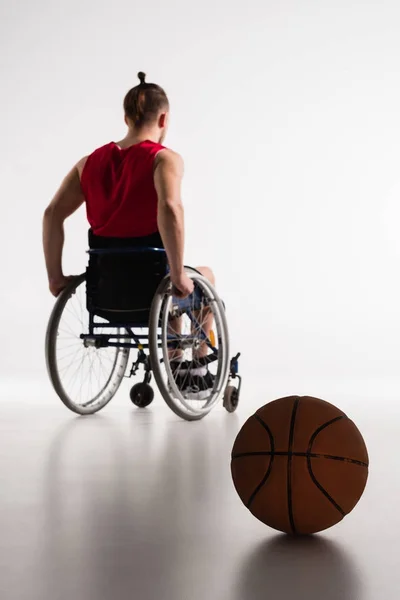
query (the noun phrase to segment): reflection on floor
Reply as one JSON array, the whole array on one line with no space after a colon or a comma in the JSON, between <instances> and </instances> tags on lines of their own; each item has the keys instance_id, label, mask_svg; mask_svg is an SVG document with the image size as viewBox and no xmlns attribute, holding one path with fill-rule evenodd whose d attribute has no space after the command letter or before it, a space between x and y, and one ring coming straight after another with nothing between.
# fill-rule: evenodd
<instances>
[{"instance_id":1,"label":"reflection on floor","mask_svg":"<svg viewBox=\"0 0 400 600\"><path fill-rule=\"evenodd\" d=\"M135 598L148 600L392 600L399 598L398 548L399 514L397 508L400 479L397 458L398 409L393 397L379 398L379 413L373 398L366 399L337 389L328 398L328 388L320 395L347 410L365 435L371 456L371 474L367 490L357 509L340 524L322 535L296 540L280 535L257 522L241 504L232 485L229 466L232 443L243 421L259 406L287 392L261 399L257 388L244 390L240 410L231 416L219 408L201 422L187 423L176 417L158 400L143 412L131 406L124 391L100 415L79 418L68 411L45 386L42 399L12 392L0 402L0 597L5 600L122 600Z\"/></svg>"}]
</instances>

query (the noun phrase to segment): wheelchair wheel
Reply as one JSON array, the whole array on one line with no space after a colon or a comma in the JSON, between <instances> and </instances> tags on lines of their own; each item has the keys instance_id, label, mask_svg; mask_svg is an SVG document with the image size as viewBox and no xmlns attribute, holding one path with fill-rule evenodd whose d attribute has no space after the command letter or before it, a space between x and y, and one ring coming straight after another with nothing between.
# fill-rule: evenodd
<instances>
[{"instance_id":1,"label":"wheelchair wheel","mask_svg":"<svg viewBox=\"0 0 400 600\"><path fill-rule=\"evenodd\" d=\"M130 391L130 398L133 404L139 408L145 408L151 404L154 398L154 392L152 387L148 384L144 382L135 384Z\"/></svg>"},{"instance_id":2,"label":"wheelchair wheel","mask_svg":"<svg viewBox=\"0 0 400 600\"><path fill-rule=\"evenodd\" d=\"M223 405L227 412L231 413L235 412L238 406L239 402L239 392L237 388L233 386L228 386L225 391Z\"/></svg>"},{"instance_id":3,"label":"wheelchair wheel","mask_svg":"<svg viewBox=\"0 0 400 600\"><path fill-rule=\"evenodd\" d=\"M230 364L228 328L223 304L212 284L195 270L186 268L186 272L193 280L195 288L190 298L183 300L173 298L171 282L169 276L164 278L155 295L151 308L149 324L149 342L151 366L159 389L165 401L175 414L186 420L197 420L206 416L220 399L224 392L228 381ZM196 386L191 384L191 380L196 378L190 374L204 370L208 372L209 387L202 389L198 394L193 393ZM205 336L205 324L211 315L213 320L213 335ZM182 369L177 367L177 361L173 354L179 353L179 365L184 365L186 375L181 375Z\"/></svg>"},{"instance_id":4,"label":"wheelchair wheel","mask_svg":"<svg viewBox=\"0 0 400 600\"><path fill-rule=\"evenodd\" d=\"M50 317L47 329L45 347L47 370L54 389L64 404L72 411L82 415L95 413L104 407L116 393L123 379L129 358L129 348L107 347L99 347L95 340L81 340L80 335L88 332L89 314L86 308L86 275L82 274L75 279L71 283L58 297ZM101 322L107 322L98 318L99 328L96 327L96 333L107 333L111 338L122 331L118 329L101 329Z\"/></svg>"}]
</instances>

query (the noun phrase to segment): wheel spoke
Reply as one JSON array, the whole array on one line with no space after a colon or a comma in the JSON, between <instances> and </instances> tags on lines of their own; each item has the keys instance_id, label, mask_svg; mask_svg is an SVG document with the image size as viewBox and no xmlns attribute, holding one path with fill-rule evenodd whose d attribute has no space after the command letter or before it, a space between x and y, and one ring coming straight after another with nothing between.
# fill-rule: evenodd
<instances>
[{"instance_id":1,"label":"wheel spoke","mask_svg":"<svg viewBox=\"0 0 400 600\"><path fill-rule=\"evenodd\" d=\"M185 305L184 309L174 312L175 302L166 291L154 301L150 322L151 328L160 324L162 343L158 348L157 331L150 331L150 350L154 373L162 395L171 408L182 417L187 419L200 418L206 415L219 399L226 386L229 373L229 343L224 308L213 287L204 278L193 275L197 297L196 303L194 295ZM210 365L209 373L215 372L213 382L208 390L201 389L211 376L207 374L207 381L203 378L201 365L207 365L201 359L216 354L218 359ZM213 320L216 329L215 344L206 337ZM195 400L191 398L195 390L193 386L199 384L197 395ZM178 358L183 361L183 365L179 365ZM175 360L178 364L170 363Z\"/></svg>"},{"instance_id":2,"label":"wheel spoke","mask_svg":"<svg viewBox=\"0 0 400 600\"><path fill-rule=\"evenodd\" d=\"M129 355L129 349L109 346L98 348L83 341L80 336L89 332L89 317L86 307L86 299L84 277L82 276L75 293L68 298L61 297L56 304L49 326L49 339L55 340L50 346L48 357L49 372L57 393L66 405L77 412L94 412L106 404L113 396L121 383L126 367ZM123 332L117 329L102 328L101 324L107 322L103 319L97 318L98 322L96 332L104 332L111 338Z\"/></svg>"}]
</instances>

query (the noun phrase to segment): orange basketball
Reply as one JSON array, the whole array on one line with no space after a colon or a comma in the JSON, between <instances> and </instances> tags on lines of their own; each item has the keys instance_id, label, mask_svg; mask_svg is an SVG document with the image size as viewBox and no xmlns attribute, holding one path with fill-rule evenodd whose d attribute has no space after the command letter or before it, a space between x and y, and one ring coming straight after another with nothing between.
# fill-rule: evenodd
<instances>
[{"instance_id":1,"label":"orange basketball","mask_svg":"<svg viewBox=\"0 0 400 600\"><path fill-rule=\"evenodd\" d=\"M235 441L232 452L231 471L235 487L242 501L255 517L272 528L291 534L311 534L327 529L342 520L356 505L364 491L368 476L368 454L364 440L356 426L340 409L318 398L291 396L274 401L261 408L245 422Z\"/></svg>"}]
</instances>

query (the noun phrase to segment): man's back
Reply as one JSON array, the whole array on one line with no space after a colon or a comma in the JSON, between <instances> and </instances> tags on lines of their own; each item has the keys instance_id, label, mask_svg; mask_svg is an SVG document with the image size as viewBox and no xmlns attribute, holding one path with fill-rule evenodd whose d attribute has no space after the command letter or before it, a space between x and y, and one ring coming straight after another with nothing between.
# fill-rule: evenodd
<instances>
[{"instance_id":1,"label":"man's back","mask_svg":"<svg viewBox=\"0 0 400 600\"><path fill-rule=\"evenodd\" d=\"M165 147L160 144L147 140L122 148L113 142L96 149L85 161L81 175L81 186L85 198L88 221L94 234L106 237L141 237L150 235L157 232L157 206L158 198L154 183L154 162L157 155Z\"/></svg>"}]
</instances>

